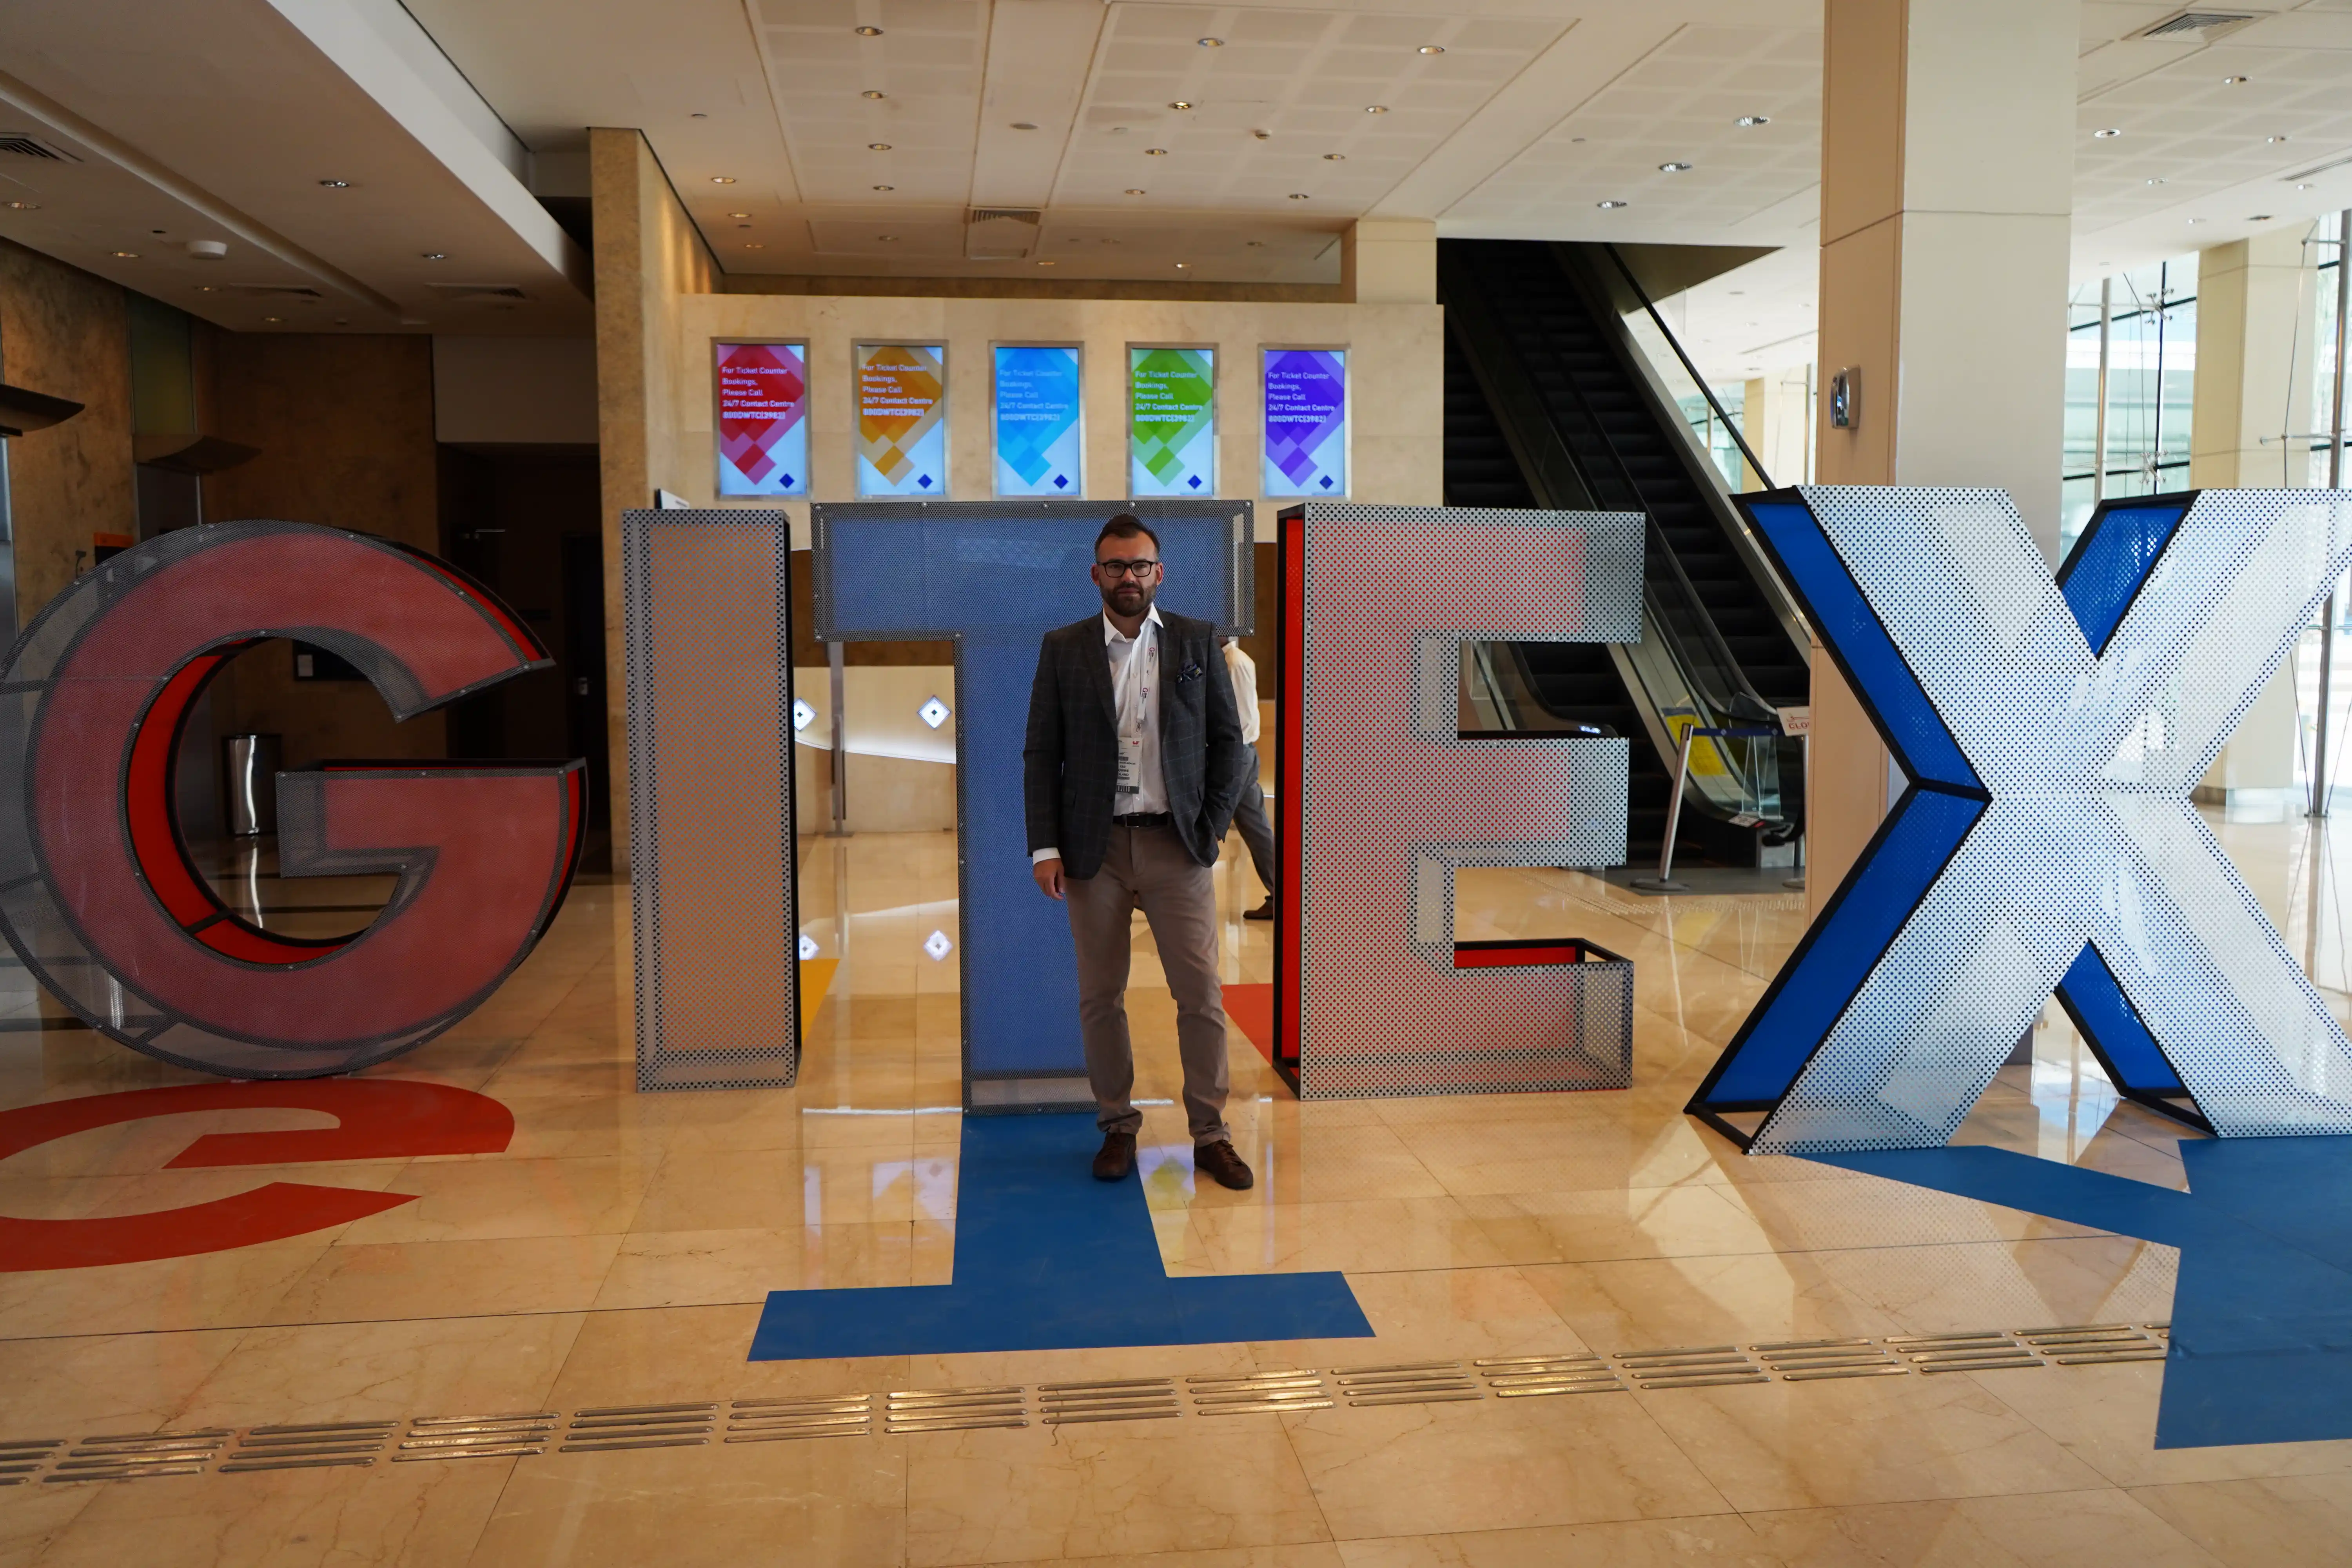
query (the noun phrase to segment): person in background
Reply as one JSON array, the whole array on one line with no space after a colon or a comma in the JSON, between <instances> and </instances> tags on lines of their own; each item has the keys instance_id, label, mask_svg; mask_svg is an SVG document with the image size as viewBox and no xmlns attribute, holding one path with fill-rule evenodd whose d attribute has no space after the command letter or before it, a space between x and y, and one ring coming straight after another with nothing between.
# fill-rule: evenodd
<instances>
[{"instance_id":1,"label":"person in background","mask_svg":"<svg viewBox=\"0 0 2352 1568\"><path fill-rule=\"evenodd\" d=\"M1124 512L1108 520L1097 539L1092 574L1102 612L1046 634L1040 651L1024 744L1024 805L1034 877L1043 894L1066 900L1076 949L1081 1044L1104 1142L1091 1166L1097 1180L1119 1181L1132 1173L1141 1114L1131 1100L1135 1068L1125 997L1130 971L1132 912L1144 911L1175 1004L1184 1103L1198 1171L1230 1189L1249 1189L1255 1177L1235 1150L1223 1114L1229 1090L1226 1018L1222 1004L1213 871L1250 758L1213 623L1157 610L1152 601L1164 578L1157 535L1137 517Z\"/></svg>"},{"instance_id":2,"label":"person in background","mask_svg":"<svg viewBox=\"0 0 2352 1568\"><path fill-rule=\"evenodd\" d=\"M1234 810L1234 826L1244 841L1258 879L1267 894L1263 902L1244 912L1244 920L1271 921L1274 915L1275 864L1274 835L1265 808L1256 747L1262 726L1255 661L1242 649L1238 637L1226 637L1223 652L1234 694L1244 744L1248 747L1245 786Z\"/></svg>"}]
</instances>

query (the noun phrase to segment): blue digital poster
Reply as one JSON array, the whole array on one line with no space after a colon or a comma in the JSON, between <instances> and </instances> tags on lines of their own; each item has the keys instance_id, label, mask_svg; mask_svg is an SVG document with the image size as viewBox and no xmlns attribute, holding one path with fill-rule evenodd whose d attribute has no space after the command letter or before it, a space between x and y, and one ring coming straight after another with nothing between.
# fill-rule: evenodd
<instances>
[{"instance_id":1,"label":"blue digital poster","mask_svg":"<svg viewBox=\"0 0 2352 1568\"><path fill-rule=\"evenodd\" d=\"M1339 349L1268 349L1264 352L1264 432L1263 492L1269 497L1345 497L1348 487L1348 420L1347 351Z\"/></svg>"},{"instance_id":2,"label":"blue digital poster","mask_svg":"<svg viewBox=\"0 0 2352 1568\"><path fill-rule=\"evenodd\" d=\"M995 495L1005 498L1044 496L1076 497L1082 495L1080 362L1078 347L1000 345L994 348L993 425Z\"/></svg>"}]
</instances>

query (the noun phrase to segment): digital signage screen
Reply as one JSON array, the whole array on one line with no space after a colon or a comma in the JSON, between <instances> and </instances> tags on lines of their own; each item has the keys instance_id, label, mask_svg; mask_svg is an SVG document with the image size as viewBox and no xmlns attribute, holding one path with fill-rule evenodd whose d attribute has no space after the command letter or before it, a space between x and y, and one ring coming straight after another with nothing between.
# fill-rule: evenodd
<instances>
[{"instance_id":1,"label":"digital signage screen","mask_svg":"<svg viewBox=\"0 0 2352 1568\"><path fill-rule=\"evenodd\" d=\"M996 345L993 350L993 440L994 494L1003 498L1046 496L1078 497L1083 493L1081 463L1082 428L1079 348L1062 345Z\"/></svg>"},{"instance_id":2,"label":"digital signage screen","mask_svg":"<svg viewBox=\"0 0 2352 1568\"><path fill-rule=\"evenodd\" d=\"M1215 349L1202 347L1129 347L1130 493L1136 497L1202 496L1215 493Z\"/></svg>"},{"instance_id":3,"label":"digital signage screen","mask_svg":"<svg viewBox=\"0 0 2352 1568\"><path fill-rule=\"evenodd\" d=\"M948 398L945 344L859 343L854 352L857 426L856 492L859 498L941 497L948 494Z\"/></svg>"},{"instance_id":4,"label":"digital signage screen","mask_svg":"<svg viewBox=\"0 0 2352 1568\"><path fill-rule=\"evenodd\" d=\"M1270 497L1345 497L1348 489L1349 424L1347 352L1343 349L1265 349L1262 353L1264 397L1262 492Z\"/></svg>"},{"instance_id":5,"label":"digital signage screen","mask_svg":"<svg viewBox=\"0 0 2352 1568\"><path fill-rule=\"evenodd\" d=\"M722 496L805 496L808 489L808 394L805 343L797 342L715 342L719 445L718 493Z\"/></svg>"}]
</instances>

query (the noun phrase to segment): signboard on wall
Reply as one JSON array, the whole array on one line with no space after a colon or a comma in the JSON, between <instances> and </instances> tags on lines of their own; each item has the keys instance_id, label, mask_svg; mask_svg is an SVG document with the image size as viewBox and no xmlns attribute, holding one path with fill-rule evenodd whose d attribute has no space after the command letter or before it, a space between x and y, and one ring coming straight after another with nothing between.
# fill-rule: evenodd
<instances>
[{"instance_id":1,"label":"signboard on wall","mask_svg":"<svg viewBox=\"0 0 2352 1568\"><path fill-rule=\"evenodd\" d=\"M1129 347L1130 493L1136 497L1213 495L1215 489L1214 348Z\"/></svg>"},{"instance_id":2,"label":"signboard on wall","mask_svg":"<svg viewBox=\"0 0 2352 1568\"><path fill-rule=\"evenodd\" d=\"M1060 496L1076 498L1083 493L1081 461L1082 436L1079 348L1066 345L997 345L993 350L993 460L995 494L1000 497Z\"/></svg>"},{"instance_id":3,"label":"signboard on wall","mask_svg":"<svg viewBox=\"0 0 2352 1568\"><path fill-rule=\"evenodd\" d=\"M804 342L715 342L719 444L718 493L723 496L800 496L807 494L808 448L806 353Z\"/></svg>"},{"instance_id":4,"label":"signboard on wall","mask_svg":"<svg viewBox=\"0 0 2352 1568\"><path fill-rule=\"evenodd\" d=\"M856 493L860 498L940 497L948 494L947 349L945 344L859 344L855 347L855 379L857 417Z\"/></svg>"},{"instance_id":5,"label":"signboard on wall","mask_svg":"<svg viewBox=\"0 0 2352 1568\"><path fill-rule=\"evenodd\" d=\"M1263 491L1269 496L1344 498L1348 489L1349 426L1347 351L1343 349L1267 349L1263 351Z\"/></svg>"}]
</instances>

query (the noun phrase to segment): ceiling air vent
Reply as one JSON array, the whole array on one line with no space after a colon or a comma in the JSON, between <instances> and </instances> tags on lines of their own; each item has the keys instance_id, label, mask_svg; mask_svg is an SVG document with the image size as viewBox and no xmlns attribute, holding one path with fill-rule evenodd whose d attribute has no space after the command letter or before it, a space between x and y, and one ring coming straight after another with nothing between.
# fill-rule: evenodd
<instances>
[{"instance_id":1,"label":"ceiling air vent","mask_svg":"<svg viewBox=\"0 0 2352 1568\"><path fill-rule=\"evenodd\" d=\"M15 131L0 131L0 153L55 162L80 162L73 154L44 142L26 132Z\"/></svg>"},{"instance_id":2,"label":"ceiling air vent","mask_svg":"<svg viewBox=\"0 0 2352 1568\"><path fill-rule=\"evenodd\" d=\"M2255 19L2255 14L2189 9L2181 11L2127 35L2134 38L2199 44L2207 43Z\"/></svg>"},{"instance_id":3,"label":"ceiling air vent","mask_svg":"<svg viewBox=\"0 0 2352 1568\"><path fill-rule=\"evenodd\" d=\"M2330 172L2352 163L2352 155L2340 157L2282 176L2282 182L2288 183L2308 181L2322 174Z\"/></svg>"},{"instance_id":4,"label":"ceiling air vent","mask_svg":"<svg viewBox=\"0 0 2352 1568\"><path fill-rule=\"evenodd\" d=\"M1025 259L1034 247L1042 217L1041 210L985 207L969 209L966 234L966 257L972 260Z\"/></svg>"},{"instance_id":5,"label":"ceiling air vent","mask_svg":"<svg viewBox=\"0 0 2352 1568\"><path fill-rule=\"evenodd\" d=\"M500 300L516 301L528 300L528 296L521 287L508 285L471 284L446 284L436 283L426 286L436 294L453 302Z\"/></svg>"}]
</instances>

